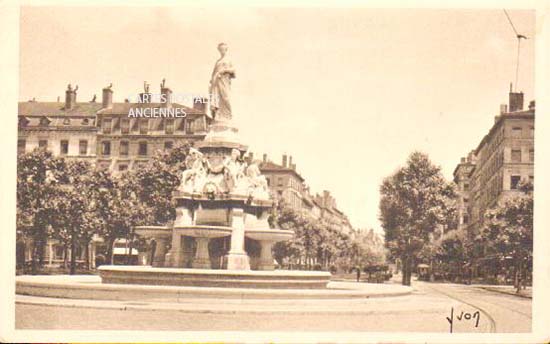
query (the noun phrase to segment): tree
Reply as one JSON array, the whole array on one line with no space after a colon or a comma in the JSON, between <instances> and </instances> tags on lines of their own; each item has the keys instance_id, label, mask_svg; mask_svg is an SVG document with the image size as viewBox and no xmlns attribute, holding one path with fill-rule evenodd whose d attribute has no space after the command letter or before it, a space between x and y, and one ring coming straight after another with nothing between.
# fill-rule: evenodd
<instances>
[{"instance_id":1,"label":"tree","mask_svg":"<svg viewBox=\"0 0 550 344\"><path fill-rule=\"evenodd\" d=\"M133 185L140 200L148 213L149 224L154 225L165 225L175 219L175 207L172 201L172 193L180 186L182 172L186 169L185 162L189 149L189 144L185 143L177 145L168 151L158 151L146 165L136 170L132 173Z\"/></svg>"},{"instance_id":2,"label":"tree","mask_svg":"<svg viewBox=\"0 0 550 344\"><path fill-rule=\"evenodd\" d=\"M94 224L98 232L104 239L107 244L106 258L112 265L113 261L113 251L115 240L123 238L128 238L132 228L138 225L143 225L148 223L147 213L146 208L140 200L138 196L132 173L127 171L118 176L112 176L110 172L102 170L93 171L88 182L91 212L93 213L96 220Z\"/></svg>"},{"instance_id":3,"label":"tree","mask_svg":"<svg viewBox=\"0 0 550 344\"><path fill-rule=\"evenodd\" d=\"M54 196L58 194L59 184L65 173L65 164L63 159L53 157L51 152L38 148L30 152L18 156L17 179L17 229L22 235L30 239L32 251L31 270L34 275L38 270L38 266L43 264L43 249L52 230L51 226L58 213Z\"/></svg>"},{"instance_id":4,"label":"tree","mask_svg":"<svg viewBox=\"0 0 550 344\"><path fill-rule=\"evenodd\" d=\"M412 270L415 258L429 238L429 234L434 232L438 227L454 228L456 224L456 208L455 201L456 193L454 184L447 182L442 175L440 167L433 165L426 154L414 151L408 158L406 165L384 180L380 188L381 197L380 202L380 220L385 233L386 246L394 258L398 257L402 260L403 284L410 285Z\"/></svg>"},{"instance_id":5,"label":"tree","mask_svg":"<svg viewBox=\"0 0 550 344\"><path fill-rule=\"evenodd\" d=\"M60 176L58 188L52 198L56 208L57 214L52 223L53 236L65 245L65 253L70 248L70 274L75 274L76 270L76 250L78 246L83 245L86 247L86 257L89 268L88 254L88 245L95 231L95 221L89 200L91 199L90 181L91 173L91 167L89 163L82 161L66 161L65 164L64 174Z\"/></svg>"},{"instance_id":6,"label":"tree","mask_svg":"<svg viewBox=\"0 0 550 344\"><path fill-rule=\"evenodd\" d=\"M534 203L532 191L534 187L529 183L525 183L520 186L522 193L513 196L502 201L495 208L486 211L484 225L481 236L491 252L501 258L512 257L516 270L514 284L519 294L521 286L520 279L525 283L525 279L526 270L531 269L532 261L533 233L533 209Z\"/></svg>"}]
</instances>

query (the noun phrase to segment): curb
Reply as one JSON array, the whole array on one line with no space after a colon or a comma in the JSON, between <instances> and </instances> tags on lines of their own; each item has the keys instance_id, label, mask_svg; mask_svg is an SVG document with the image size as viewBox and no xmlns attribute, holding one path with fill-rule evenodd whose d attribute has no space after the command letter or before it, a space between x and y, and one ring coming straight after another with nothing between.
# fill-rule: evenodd
<instances>
[{"instance_id":1,"label":"curb","mask_svg":"<svg viewBox=\"0 0 550 344\"><path fill-rule=\"evenodd\" d=\"M532 299L532 296L520 294L518 294L514 292L509 292L500 290L497 288L488 287L478 286L477 288L492 292L513 296L529 299Z\"/></svg>"}]
</instances>

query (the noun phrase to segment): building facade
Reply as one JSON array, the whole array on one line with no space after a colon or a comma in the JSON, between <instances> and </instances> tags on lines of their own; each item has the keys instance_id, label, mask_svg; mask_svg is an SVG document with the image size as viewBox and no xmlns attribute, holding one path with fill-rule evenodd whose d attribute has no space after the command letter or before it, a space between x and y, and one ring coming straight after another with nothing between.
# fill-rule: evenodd
<instances>
[{"instance_id":1,"label":"building facade","mask_svg":"<svg viewBox=\"0 0 550 344\"><path fill-rule=\"evenodd\" d=\"M203 98L195 98L191 107L172 102L172 90L163 82L160 87L160 94L165 101L155 103L146 83L138 102L114 102L114 92L111 84L103 89L101 102L97 102L95 96L89 102L76 102L78 87L73 88L69 84L65 93L65 102L39 102L34 100L19 103L18 114L18 154L29 152L38 147L48 149L55 156L88 161L101 169L107 169L115 174L143 166L159 150L169 150L177 144L194 142L203 140L212 121L207 112L207 100ZM328 191L315 195L310 194L309 188L304 184L305 180L297 170L291 156L283 155L281 164L274 163L264 154L263 159L259 165L261 173L265 176L272 195L275 200L282 200L293 209L305 212L317 219L323 219L347 233L351 232L352 228L347 216L337 208L335 199ZM45 260L47 265L57 265L71 258L63 244L50 238L45 247ZM93 267L97 250L104 245L102 238L95 235L89 248L77 248L78 258L81 262L88 258ZM31 245L22 238L18 238L18 262L31 260ZM145 109L149 111L178 111L186 115L179 117L148 117L135 114ZM128 249L122 246L116 247L115 254ZM251 152L247 158L250 162L254 158ZM122 240L115 245L123 245Z\"/></svg>"},{"instance_id":2,"label":"building facade","mask_svg":"<svg viewBox=\"0 0 550 344\"><path fill-rule=\"evenodd\" d=\"M77 102L78 85L74 88L69 84L65 93L65 102L41 102L34 100L18 103L18 154L23 154L37 148L43 148L51 151L53 155L71 159L88 161L100 168L108 169L115 173L129 169L137 168L148 161L158 149L170 149L178 142L193 142L204 138L210 118L206 113L207 104L204 98L194 99L193 108L171 102L172 91L162 83L160 93L166 96L166 103L150 103L151 94L146 91L140 94L140 102L136 103L124 102L114 103L112 85L103 89L101 102L97 102L95 97L87 102ZM70 259L70 252L57 240L49 239L44 250L44 259L47 265L55 266ZM132 115L131 111L144 108L153 109L180 109L179 113L186 115L179 118L145 118ZM85 261L87 252L89 262L94 265L96 249L103 244L103 239L95 235L88 249L78 247L76 253L79 261ZM31 243L26 238L18 238L17 249L17 261L23 263L31 259ZM115 254L125 248L116 247Z\"/></svg>"},{"instance_id":3,"label":"building facade","mask_svg":"<svg viewBox=\"0 0 550 344\"><path fill-rule=\"evenodd\" d=\"M277 200L284 200L285 203L293 209L298 210L303 209L304 197L305 192L304 179L296 170L296 166L292 161L292 156L287 156L286 154L282 156L282 164L280 165L273 162L267 159L267 155L264 155L263 159L259 166L261 173L265 176L273 198Z\"/></svg>"},{"instance_id":4,"label":"building facade","mask_svg":"<svg viewBox=\"0 0 550 344\"><path fill-rule=\"evenodd\" d=\"M519 192L518 187L522 181L534 182L534 133L535 101L530 102L528 109L523 109L523 93L509 92L509 105L502 105L500 113L495 119L493 126L480 142L477 148L460 161L454 172L454 179L458 186L459 192L459 222L463 228L467 228L471 231L478 231L483 224L483 219L486 211L495 206L503 199Z\"/></svg>"},{"instance_id":5,"label":"building facade","mask_svg":"<svg viewBox=\"0 0 550 344\"><path fill-rule=\"evenodd\" d=\"M97 163L100 168L108 169L116 173L126 170L137 168L147 163L157 150L169 150L178 142L193 142L201 140L205 137L209 119L206 113L206 102L203 98L195 102L192 108L179 104L170 102L172 91L163 84L160 90L161 94L165 96L166 102L160 103L150 103L151 93L140 93L141 101L137 103L113 103L113 92L111 88L103 88L102 108L96 113L97 119L97 146L96 151ZM181 117L151 118L140 117L135 114L142 109L147 109L147 111L159 111L166 109L186 114Z\"/></svg>"}]
</instances>

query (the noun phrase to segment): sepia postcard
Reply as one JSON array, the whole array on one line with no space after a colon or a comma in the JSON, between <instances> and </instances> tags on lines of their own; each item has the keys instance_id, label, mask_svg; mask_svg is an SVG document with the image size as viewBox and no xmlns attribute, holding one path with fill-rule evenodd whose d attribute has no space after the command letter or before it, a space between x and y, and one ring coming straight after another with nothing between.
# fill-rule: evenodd
<instances>
[{"instance_id":1,"label":"sepia postcard","mask_svg":"<svg viewBox=\"0 0 550 344\"><path fill-rule=\"evenodd\" d=\"M550 2L449 2L300 1L296 2L147 1L5 2L0 4L2 140L2 308L1 342L370 343L550 343L550 263L549 204L550 146L545 132L550 130Z\"/></svg>"}]
</instances>

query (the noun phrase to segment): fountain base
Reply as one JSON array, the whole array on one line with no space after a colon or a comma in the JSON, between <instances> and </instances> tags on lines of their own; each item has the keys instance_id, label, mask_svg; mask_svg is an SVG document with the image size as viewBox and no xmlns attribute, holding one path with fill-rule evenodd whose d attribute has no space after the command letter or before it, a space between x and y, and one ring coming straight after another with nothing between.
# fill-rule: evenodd
<instances>
[{"instance_id":1,"label":"fountain base","mask_svg":"<svg viewBox=\"0 0 550 344\"><path fill-rule=\"evenodd\" d=\"M310 271L298 271L278 270L272 271L234 270L194 269L170 268L160 268L148 266L119 266L105 265L98 268L99 274L104 284L127 284L150 285L215 287L236 288L286 289L325 289L332 275L328 272Z\"/></svg>"}]
</instances>

